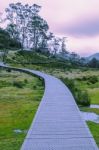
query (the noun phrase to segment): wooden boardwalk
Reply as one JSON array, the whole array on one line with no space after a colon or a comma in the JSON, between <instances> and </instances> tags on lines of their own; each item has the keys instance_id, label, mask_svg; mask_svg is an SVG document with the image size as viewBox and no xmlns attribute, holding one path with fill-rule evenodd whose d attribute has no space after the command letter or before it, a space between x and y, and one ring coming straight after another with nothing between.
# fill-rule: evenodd
<instances>
[{"instance_id":1,"label":"wooden boardwalk","mask_svg":"<svg viewBox=\"0 0 99 150\"><path fill-rule=\"evenodd\" d=\"M71 93L65 85L58 79L52 76L44 74L40 72L36 71L30 71L44 78L45 80L45 92L38 110L36 114L35 118L32 124L25 140L22 146L21 150L96 150L98 149L92 136L86 124L82 118L79 110Z\"/></svg>"},{"instance_id":2,"label":"wooden boardwalk","mask_svg":"<svg viewBox=\"0 0 99 150\"><path fill-rule=\"evenodd\" d=\"M37 112L36 115L27 135L21 148L21 150L98 150L98 148L85 122L81 116L80 112L71 93L67 87L58 79L52 76L44 74L38 71L36 71L25 69L25 71L28 71L41 77L44 78L45 82L45 92Z\"/></svg>"}]
</instances>

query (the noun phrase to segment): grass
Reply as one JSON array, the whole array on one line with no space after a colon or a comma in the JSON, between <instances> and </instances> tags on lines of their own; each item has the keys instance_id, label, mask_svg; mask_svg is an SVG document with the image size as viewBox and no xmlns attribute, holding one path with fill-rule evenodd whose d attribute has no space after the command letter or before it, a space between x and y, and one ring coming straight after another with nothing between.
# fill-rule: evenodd
<instances>
[{"instance_id":1,"label":"grass","mask_svg":"<svg viewBox=\"0 0 99 150\"><path fill-rule=\"evenodd\" d=\"M91 122L92 121L87 121L88 126L95 140L97 145L99 146L99 124Z\"/></svg>"},{"instance_id":2,"label":"grass","mask_svg":"<svg viewBox=\"0 0 99 150\"><path fill-rule=\"evenodd\" d=\"M98 104L99 106L99 87L98 89L99 85L97 88L89 89L88 91L91 98L91 103L94 104Z\"/></svg>"},{"instance_id":3,"label":"grass","mask_svg":"<svg viewBox=\"0 0 99 150\"><path fill-rule=\"evenodd\" d=\"M84 107L80 107L80 110L86 112L93 112L99 115L99 109L97 108Z\"/></svg>"},{"instance_id":4,"label":"grass","mask_svg":"<svg viewBox=\"0 0 99 150\"><path fill-rule=\"evenodd\" d=\"M13 71L9 73L5 71L1 70L0 71L0 150L16 150L20 149L20 148L28 130L32 121L34 117L38 107L44 91L43 82L37 78L26 74ZM14 81L19 82L23 85L21 88L14 85L13 84ZM21 132L22 133L17 133L13 131L15 130L20 130Z\"/></svg>"}]
</instances>

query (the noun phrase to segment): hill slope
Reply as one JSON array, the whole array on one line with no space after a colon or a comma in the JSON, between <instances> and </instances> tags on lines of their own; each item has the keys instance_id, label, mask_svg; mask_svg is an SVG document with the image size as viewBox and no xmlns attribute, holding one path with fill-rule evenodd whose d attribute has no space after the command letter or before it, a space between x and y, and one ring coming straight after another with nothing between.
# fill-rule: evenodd
<instances>
[{"instance_id":1,"label":"hill slope","mask_svg":"<svg viewBox=\"0 0 99 150\"><path fill-rule=\"evenodd\" d=\"M29 51L30 52L26 51L18 51L16 52L9 52L8 56L7 57L6 61L9 65L10 62L12 66L12 64L18 64L16 65L20 64L24 66L27 65L32 65L41 66L49 68L51 67L52 68L64 68L68 67L66 68L75 67L67 60L63 60L65 59L58 58L54 56L47 55L47 54L45 55L40 53Z\"/></svg>"},{"instance_id":2,"label":"hill slope","mask_svg":"<svg viewBox=\"0 0 99 150\"><path fill-rule=\"evenodd\" d=\"M86 58L89 60L89 61L93 59L93 58L97 58L95 59L99 60L99 53L96 53Z\"/></svg>"}]
</instances>

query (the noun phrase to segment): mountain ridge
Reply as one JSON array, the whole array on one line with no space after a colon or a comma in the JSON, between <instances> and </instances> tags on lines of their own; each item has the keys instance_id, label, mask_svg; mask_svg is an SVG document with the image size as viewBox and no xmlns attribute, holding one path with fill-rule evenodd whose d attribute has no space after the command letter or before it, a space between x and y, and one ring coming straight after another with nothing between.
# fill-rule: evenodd
<instances>
[{"instance_id":1,"label":"mountain ridge","mask_svg":"<svg viewBox=\"0 0 99 150\"><path fill-rule=\"evenodd\" d=\"M91 55L87 57L86 57L89 61L93 59L94 58L98 60L99 60L99 53L95 53Z\"/></svg>"}]
</instances>

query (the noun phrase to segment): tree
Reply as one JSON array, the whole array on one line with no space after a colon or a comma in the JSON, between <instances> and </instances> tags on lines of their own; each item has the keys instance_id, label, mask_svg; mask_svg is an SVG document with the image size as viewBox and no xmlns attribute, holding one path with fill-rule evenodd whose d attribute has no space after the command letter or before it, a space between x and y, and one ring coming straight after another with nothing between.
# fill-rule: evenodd
<instances>
[{"instance_id":1,"label":"tree","mask_svg":"<svg viewBox=\"0 0 99 150\"><path fill-rule=\"evenodd\" d=\"M61 53L64 54L68 54L67 50L66 49L66 38L68 37L64 37L60 40L62 41L61 49Z\"/></svg>"},{"instance_id":2,"label":"tree","mask_svg":"<svg viewBox=\"0 0 99 150\"><path fill-rule=\"evenodd\" d=\"M2 23L3 22L2 17L2 13L0 11L0 23Z\"/></svg>"},{"instance_id":3,"label":"tree","mask_svg":"<svg viewBox=\"0 0 99 150\"><path fill-rule=\"evenodd\" d=\"M53 38L54 42L53 40L54 44L53 42L54 55L56 55L59 49L60 45L60 43L61 39L57 37L55 37Z\"/></svg>"},{"instance_id":4,"label":"tree","mask_svg":"<svg viewBox=\"0 0 99 150\"><path fill-rule=\"evenodd\" d=\"M30 34L31 32L30 36L31 34L31 40L34 41L33 44L33 49L36 50L39 48L45 48L47 44L47 38L48 40L47 34L47 30L48 32L49 27L46 21L37 14L35 14L32 16L32 20L30 20L29 25L28 23Z\"/></svg>"},{"instance_id":5,"label":"tree","mask_svg":"<svg viewBox=\"0 0 99 150\"><path fill-rule=\"evenodd\" d=\"M10 43L10 36L8 32L1 28L0 29L0 48L3 49L4 48L8 48Z\"/></svg>"},{"instance_id":6,"label":"tree","mask_svg":"<svg viewBox=\"0 0 99 150\"><path fill-rule=\"evenodd\" d=\"M13 38L14 39L11 38L9 33L5 30L1 28L0 29L0 48L3 53L2 52L3 56L2 54L3 58L2 56L4 62L6 58L8 53L8 50L14 48L20 48L21 46L20 42L19 41L15 41L17 40Z\"/></svg>"},{"instance_id":7,"label":"tree","mask_svg":"<svg viewBox=\"0 0 99 150\"><path fill-rule=\"evenodd\" d=\"M88 66L94 68L99 68L99 61L95 58L93 58L93 59L89 61Z\"/></svg>"},{"instance_id":8,"label":"tree","mask_svg":"<svg viewBox=\"0 0 99 150\"><path fill-rule=\"evenodd\" d=\"M23 5L20 3L15 3L17 4L11 3L7 9L6 10L6 19L9 20L10 24L10 33L11 32L13 33L11 30L15 29L14 30L16 34L17 33L19 39L20 39L23 49L26 46L32 45L32 48L36 50L38 49L39 45L43 45L43 48L45 44L47 39L46 37L47 37L46 35L49 28L47 22L42 18L38 14L41 8L41 6L34 4L31 6L27 5L29 4Z\"/></svg>"},{"instance_id":9,"label":"tree","mask_svg":"<svg viewBox=\"0 0 99 150\"><path fill-rule=\"evenodd\" d=\"M71 55L71 60L76 62L77 61L79 60L80 56L74 52L72 52Z\"/></svg>"},{"instance_id":10,"label":"tree","mask_svg":"<svg viewBox=\"0 0 99 150\"><path fill-rule=\"evenodd\" d=\"M20 41L19 36L19 32L17 30L17 26L14 24L8 24L6 28L6 30L9 34L12 39L17 39L15 40Z\"/></svg>"},{"instance_id":11,"label":"tree","mask_svg":"<svg viewBox=\"0 0 99 150\"><path fill-rule=\"evenodd\" d=\"M6 15L7 13L6 18L8 21L9 19L10 24L15 27L16 27L16 32L20 34L20 40L22 44L22 47L24 47L25 38L25 34L27 27L26 28L27 22L26 24L27 20L27 16L28 18L27 13L27 9L25 9L25 5L24 7L21 3L15 3L17 4L12 3L10 4L9 5L9 6L6 10Z\"/></svg>"},{"instance_id":12,"label":"tree","mask_svg":"<svg viewBox=\"0 0 99 150\"><path fill-rule=\"evenodd\" d=\"M4 30L0 28L0 49L2 49L2 61L5 62L6 57L8 53L7 48L9 47L10 41L10 37L8 33L9 32L7 32Z\"/></svg>"},{"instance_id":13,"label":"tree","mask_svg":"<svg viewBox=\"0 0 99 150\"><path fill-rule=\"evenodd\" d=\"M86 58L82 57L80 59L80 65L83 66L87 66L87 62Z\"/></svg>"}]
</instances>

